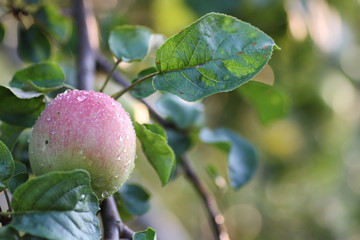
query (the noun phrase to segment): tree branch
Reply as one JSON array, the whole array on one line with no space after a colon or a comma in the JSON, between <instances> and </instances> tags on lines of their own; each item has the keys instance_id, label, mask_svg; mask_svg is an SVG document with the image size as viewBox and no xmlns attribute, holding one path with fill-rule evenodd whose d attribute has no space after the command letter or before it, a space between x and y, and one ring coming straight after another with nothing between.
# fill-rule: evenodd
<instances>
[{"instance_id":1,"label":"tree branch","mask_svg":"<svg viewBox=\"0 0 360 240\"><path fill-rule=\"evenodd\" d=\"M186 175L200 195L205 205L209 215L211 224L212 224L215 236L220 240L229 240L229 235L228 235L226 227L224 223L225 219L218 207L215 198L211 194L206 187L201 181L196 173L193 169L187 156L183 156L181 159L183 164Z\"/></svg>"},{"instance_id":2,"label":"tree branch","mask_svg":"<svg viewBox=\"0 0 360 240\"><path fill-rule=\"evenodd\" d=\"M224 223L225 220L218 207L215 199L210 193L195 172L189 162L188 158L185 155L182 159L184 169L189 180L193 185L197 191L200 195L204 203L210 218L210 221L213 227L214 235L217 240L228 240L229 238L226 227ZM170 123L164 119L143 99L138 99L147 106L152 117L160 124L164 127L168 127L177 128L171 123ZM96 61L99 68L108 73L112 69L112 65L108 63L105 58L98 54L97 53ZM114 72L113 79L124 87L126 88L130 86L130 83L125 80L118 72Z\"/></svg>"},{"instance_id":3,"label":"tree branch","mask_svg":"<svg viewBox=\"0 0 360 240\"><path fill-rule=\"evenodd\" d=\"M132 236L134 232L123 223L118 213L118 212L115 201L113 197L109 197L104 200L103 201L100 206L101 208L101 215L103 223L104 229L104 239L109 240L117 240L121 237L122 238L132 239Z\"/></svg>"},{"instance_id":4,"label":"tree branch","mask_svg":"<svg viewBox=\"0 0 360 240\"><path fill-rule=\"evenodd\" d=\"M95 57L92 49L90 43L88 28L86 23L86 19L85 0L75 0L73 5L74 13L74 18L76 23L77 31L77 80L78 88L81 89L89 90L93 89L94 78L95 68Z\"/></svg>"},{"instance_id":5,"label":"tree branch","mask_svg":"<svg viewBox=\"0 0 360 240\"><path fill-rule=\"evenodd\" d=\"M91 90L93 87L95 68L95 56L90 44L89 35L86 23L85 4L85 0L75 0L73 8L74 10L74 17L76 22L78 33L77 44L78 48L77 57L77 81L79 89ZM103 222L104 234L104 238L108 240L117 240L121 237L125 238L132 239L133 231L126 226L122 221L118 213L115 201L113 197L109 197L101 203L101 212L100 212Z\"/></svg>"}]
</instances>

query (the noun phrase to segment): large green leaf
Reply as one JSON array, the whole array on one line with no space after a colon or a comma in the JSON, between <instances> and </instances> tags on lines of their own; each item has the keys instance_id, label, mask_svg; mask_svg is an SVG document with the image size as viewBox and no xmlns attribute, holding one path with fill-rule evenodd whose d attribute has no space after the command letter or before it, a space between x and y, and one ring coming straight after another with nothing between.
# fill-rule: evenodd
<instances>
[{"instance_id":1,"label":"large green leaf","mask_svg":"<svg viewBox=\"0 0 360 240\"><path fill-rule=\"evenodd\" d=\"M210 143L214 145L227 152L228 152L228 167L230 182L231 186L235 189L238 189L249 181L253 176L256 171L258 163L258 156L255 147L237 134L227 129L220 128L213 130L213 131L207 128L203 128L200 133L200 138L203 142Z\"/></svg>"},{"instance_id":2,"label":"large green leaf","mask_svg":"<svg viewBox=\"0 0 360 240\"><path fill-rule=\"evenodd\" d=\"M29 29L25 29L20 25L18 33L18 46L17 50L20 57L23 61L33 62L37 63L48 59L50 57L51 49L50 43L49 41L39 27L34 23Z\"/></svg>"},{"instance_id":3,"label":"large green leaf","mask_svg":"<svg viewBox=\"0 0 360 240\"><path fill-rule=\"evenodd\" d=\"M62 15L59 11L59 8L48 2L39 8L34 15L35 18L38 24L43 26L50 34L63 41L67 39L69 37L70 31L70 26L68 19Z\"/></svg>"},{"instance_id":4,"label":"large green leaf","mask_svg":"<svg viewBox=\"0 0 360 240\"><path fill-rule=\"evenodd\" d=\"M31 91L33 90L39 92L49 92L57 89L62 87L65 79L65 75L61 68L57 65L53 63L41 63L39 64L35 64L23 69L16 72L10 84L13 88L14 87L22 89L26 91Z\"/></svg>"},{"instance_id":5,"label":"large green leaf","mask_svg":"<svg viewBox=\"0 0 360 240\"><path fill-rule=\"evenodd\" d=\"M16 125L26 127L32 127L40 114L45 109L44 95L40 93L29 92L25 92L19 89L6 86L0 84L0 120L12 125Z\"/></svg>"},{"instance_id":6,"label":"large green leaf","mask_svg":"<svg viewBox=\"0 0 360 240\"><path fill-rule=\"evenodd\" d=\"M3 23L0 22L0 42L1 44L4 38L5 32L5 28L3 24Z\"/></svg>"},{"instance_id":7,"label":"large green leaf","mask_svg":"<svg viewBox=\"0 0 360 240\"><path fill-rule=\"evenodd\" d=\"M200 102L194 103L190 103L183 100L173 95L169 94L164 94L156 103L156 107L159 112L164 115L169 119L173 121L177 127L183 129L191 127L201 122L203 115L203 106Z\"/></svg>"},{"instance_id":8,"label":"large green leaf","mask_svg":"<svg viewBox=\"0 0 360 240\"><path fill-rule=\"evenodd\" d=\"M10 151L12 151L18 138L21 133L25 128L26 127L11 125L5 122L0 122L0 140L7 146Z\"/></svg>"},{"instance_id":9,"label":"large green leaf","mask_svg":"<svg viewBox=\"0 0 360 240\"><path fill-rule=\"evenodd\" d=\"M22 232L28 233L35 236L52 239L100 239L100 232L98 220L95 213L99 210L98 201L91 188L89 174L85 171L80 169L69 172L52 172L32 179L18 187L13 195L12 207L15 211L14 218L10 226Z\"/></svg>"},{"instance_id":10,"label":"large green leaf","mask_svg":"<svg viewBox=\"0 0 360 240\"><path fill-rule=\"evenodd\" d=\"M160 73L153 78L154 88L158 90L172 93L188 101L195 101L218 92L224 92L232 90L247 82L260 72L272 55L273 47L276 46L273 40L258 29L233 17L222 14L214 13L210 13L195 22L176 35L166 41L157 52L156 57L156 65L157 69Z\"/></svg>"},{"instance_id":11,"label":"large green leaf","mask_svg":"<svg viewBox=\"0 0 360 240\"><path fill-rule=\"evenodd\" d=\"M150 195L141 187L137 185L133 184L124 184L119 191L117 191L114 195L116 202L118 210L123 221L127 221L133 218L133 216L138 216L142 215L148 211L150 207L149 201Z\"/></svg>"},{"instance_id":12,"label":"large green leaf","mask_svg":"<svg viewBox=\"0 0 360 240\"><path fill-rule=\"evenodd\" d=\"M137 26L132 26L125 25L117 27L111 31L109 39L109 45L110 49L115 56L123 61L128 62L139 60L141 60L146 56L148 49L150 37L152 33L149 29L143 27Z\"/></svg>"},{"instance_id":13,"label":"large green leaf","mask_svg":"<svg viewBox=\"0 0 360 240\"><path fill-rule=\"evenodd\" d=\"M144 153L151 164L153 166L159 177L163 186L167 184L170 178L171 173L173 168L175 164L175 156L173 150L169 147L165 133L165 132L160 126L153 124L146 124L142 125L138 123L134 123L136 134L142 145L142 148Z\"/></svg>"},{"instance_id":14,"label":"large green leaf","mask_svg":"<svg viewBox=\"0 0 360 240\"><path fill-rule=\"evenodd\" d=\"M258 113L260 120L265 124L270 122L275 119L285 116L289 109L289 100L285 93L271 86L269 86L259 82L254 82L252 81L240 88L238 90L242 96L254 105Z\"/></svg>"},{"instance_id":15,"label":"large green leaf","mask_svg":"<svg viewBox=\"0 0 360 240\"><path fill-rule=\"evenodd\" d=\"M14 161L11 153L5 144L1 141L0 142L0 187L5 187L5 185L4 181L6 181L13 175L15 168Z\"/></svg>"},{"instance_id":16,"label":"large green leaf","mask_svg":"<svg viewBox=\"0 0 360 240\"><path fill-rule=\"evenodd\" d=\"M155 240L157 239L156 235L156 231L155 230L151 228L147 228L145 231L137 232L133 234L133 240Z\"/></svg>"}]
</instances>

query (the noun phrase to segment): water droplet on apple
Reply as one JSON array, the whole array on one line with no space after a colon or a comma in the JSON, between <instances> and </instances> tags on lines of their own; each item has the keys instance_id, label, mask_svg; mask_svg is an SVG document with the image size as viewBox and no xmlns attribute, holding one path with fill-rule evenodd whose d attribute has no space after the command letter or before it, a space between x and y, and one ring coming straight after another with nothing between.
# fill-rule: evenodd
<instances>
[{"instance_id":1,"label":"water droplet on apple","mask_svg":"<svg viewBox=\"0 0 360 240\"><path fill-rule=\"evenodd\" d=\"M77 98L77 100L81 102L85 100L86 98L87 97L83 95L79 95Z\"/></svg>"},{"instance_id":2,"label":"water droplet on apple","mask_svg":"<svg viewBox=\"0 0 360 240\"><path fill-rule=\"evenodd\" d=\"M51 117L49 116L46 118L49 122L51 119Z\"/></svg>"},{"instance_id":3,"label":"water droplet on apple","mask_svg":"<svg viewBox=\"0 0 360 240\"><path fill-rule=\"evenodd\" d=\"M55 135L56 132L55 131L51 131L50 133L51 135Z\"/></svg>"}]
</instances>

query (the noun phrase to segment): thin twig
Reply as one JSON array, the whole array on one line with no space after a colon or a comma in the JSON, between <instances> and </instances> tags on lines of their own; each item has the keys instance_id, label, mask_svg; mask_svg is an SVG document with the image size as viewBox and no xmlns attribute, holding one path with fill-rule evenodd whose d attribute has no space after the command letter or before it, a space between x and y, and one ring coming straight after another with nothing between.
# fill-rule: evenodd
<instances>
[{"instance_id":1,"label":"thin twig","mask_svg":"<svg viewBox=\"0 0 360 240\"><path fill-rule=\"evenodd\" d=\"M120 59L118 59L111 70L107 76L107 77L102 87L102 88L98 91L103 92L105 88L112 76L114 72L122 60Z\"/></svg>"},{"instance_id":2,"label":"thin twig","mask_svg":"<svg viewBox=\"0 0 360 240\"><path fill-rule=\"evenodd\" d=\"M139 79L135 82L131 84L131 85L119 92L114 94L114 95L110 96L116 100L122 96L122 95L131 90L137 85L143 82L148 79L153 77L158 74L160 73L156 72L151 74L150 74L143 77Z\"/></svg>"},{"instance_id":3,"label":"thin twig","mask_svg":"<svg viewBox=\"0 0 360 240\"><path fill-rule=\"evenodd\" d=\"M124 238L132 239L132 236L134 232L123 223L118 213L115 201L113 197L109 197L104 200L103 201L100 206L101 208L101 215L103 223L104 229L104 239L109 240Z\"/></svg>"},{"instance_id":4,"label":"thin twig","mask_svg":"<svg viewBox=\"0 0 360 240\"><path fill-rule=\"evenodd\" d=\"M78 48L77 57L77 84L79 89L89 90L93 89L94 76L95 70L95 57L92 49L90 43L88 30L86 22L86 18L85 1L87 0L75 0L73 5L75 22L76 22L78 40L77 41L77 50Z\"/></svg>"},{"instance_id":5,"label":"thin twig","mask_svg":"<svg viewBox=\"0 0 360 240\"><path fill-rule=\"evenodd\" d=\"M210 193L195 172L189 162L186 156L182 157L184 169L189 180L193 185L200 195L202 199L209 214L211 223L213 227L214 231L215 238L219 240L228 240L229 238L226 227L224 223L224 218L220 211L218 207L215 199ZM148 108L151 115L156 121L164 127L170 127L177 128L171 123L170 123L163 118L144 100L140 99L141 102L145 104ZM105 58L100 55L97 55L96 60L99 67L106 72L109 72L111 68L111 64L108 63ZM127 89L130 85L123 77L116 72L115 71L112 78Z\"/></svg>"},{"instance_id":6,"label":"thin twig","mask_svg":"<svg viewBox=\"0 0 360 240\"><path fill-rule=\"evenodd\" d=\"M210 220L213 227L214 233L217 239L222 240L229 240L229 235L228 235L226 227L224 223L225 219L218 207L216 201L204 184L201 181L196 173L193 169L188 158L184 156L181 158L186 175L200 195L203 201L210 216Z\"/></svg>"}]
</instances>

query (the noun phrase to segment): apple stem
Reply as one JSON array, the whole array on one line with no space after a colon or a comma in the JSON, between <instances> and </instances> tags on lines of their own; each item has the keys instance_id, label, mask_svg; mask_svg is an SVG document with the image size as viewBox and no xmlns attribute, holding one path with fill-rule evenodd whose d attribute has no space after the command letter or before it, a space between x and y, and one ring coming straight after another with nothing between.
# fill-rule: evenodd
<instances>
[{"instance_id":1,"label":"apple stem","mask_svg":"<svg viewBox=\"0 0 360 240\"><path fill-rule=\"evenodd\" d=\"M143 82L148 79L153 77L159 74L159 72L155 72L155 73L150 74L143 77L134 82L129 86L122 90L117 93L113 94L114 95L110 96L116 100L119 98L125 93L131 90L137 85Z\"/></svg>"},{"instance_id":2,"label":"apple stem","mask_svg":"<svg viewBox=\"0 0 360 240\"><path fill-rule=\"evenodd\" d=\"M114 72L118 66L121 62L123 60L119 59L118 59L111 70L107 76L107 77L102 87L99 91L99 92L103 92L105 88L112 76Z\"/></svg>"}]
</instances>

